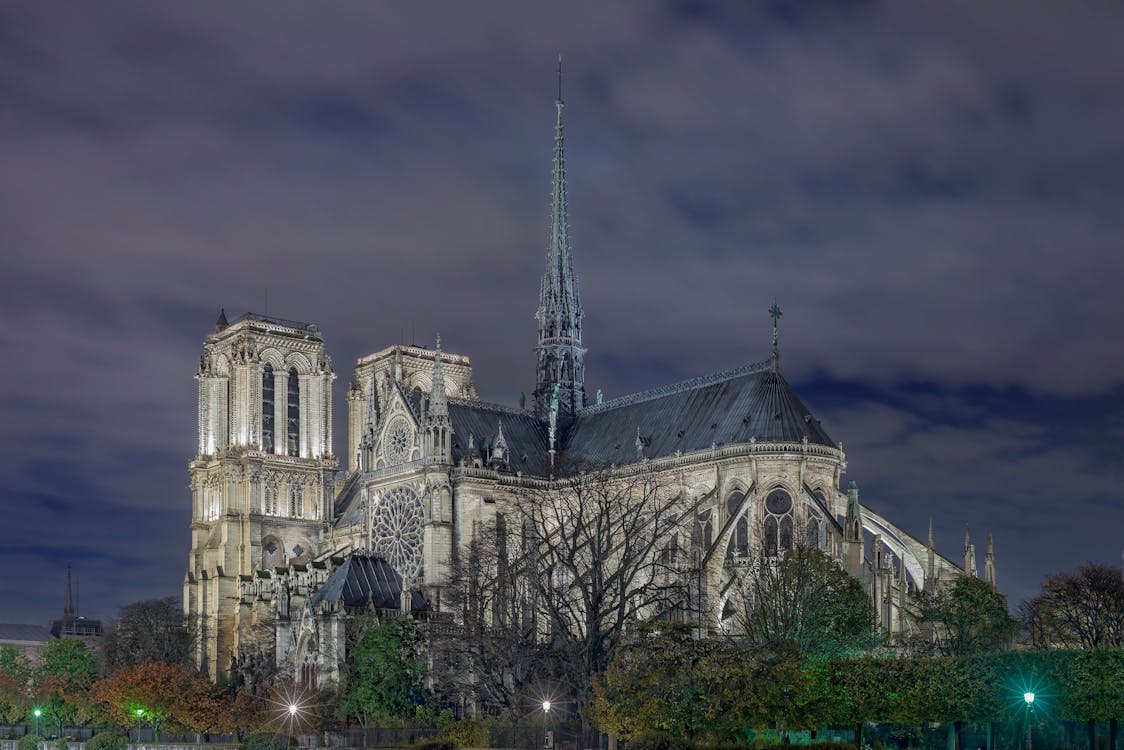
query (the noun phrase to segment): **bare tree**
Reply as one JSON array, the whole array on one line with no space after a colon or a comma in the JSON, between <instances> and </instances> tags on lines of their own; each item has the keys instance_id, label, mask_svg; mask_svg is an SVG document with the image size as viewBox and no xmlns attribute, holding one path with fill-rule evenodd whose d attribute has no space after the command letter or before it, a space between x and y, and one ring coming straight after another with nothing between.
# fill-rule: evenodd
<instances>
[{"instance_id":1,"label":"bare tree","mask_svg":"<svg viewBox=\"0 0 1124 750\"><path fill-rule=\"evenodd\" d=\"M1032 645L1039 648L1067 647L1071 648L1124 647L1124 570L1106 565L1089 563L1073 573L1056 574L1047 579L1040 595L1020 606L1020 614Z\"/></svg>"},{"instance_id":2,"label":"bare tree","mask_svg":"<svg viewBox=\"0 0 1124 750\"><path fill-rule=\"evenodd\" d=\"M147 662L188 665L192 663L195 641L189 620L184 616L181 600L171 597L162 599L144 600L124 606L117 621L107 634L103 646L105 665L111 669Z\"/></svg>"},{"instance_id":3,"label":"bare tree","mask_svg":"<svg viewBox=\"0 0 1124 750\"><path fill-rule=\"evenodd\" d=\"M454 560L445 601L457 615L454 623L435 620L428 625L435 690L463 704L470 713L478 710L511 714L521 711L534 685L550 672L550 663L538 634L532 596L520 563L525 557L517 547L519 536L509 534L505 518L500 514L493 526L476 528L472 539Z\"/></svg>"},{"instance_id":4,"label":"bare tree","mask_svg":"<svg viewBox=\"0 0 1124 750\"><path fill-rule=\"evenodd\" d=\"M537 625L559 670L561 680L576 701L584 723L588 721L589 692L593 677L606 669L628 630L639 622L672 617L688 607L686 557L679 552L689 535L688 521L694 516L694 503L677 494L664 477L642 468L638 471L582 471L556 481L540 491L524 494L514 503L524 542L520 563L535 610L544 620Z\"/></svg>"}]
</instances>

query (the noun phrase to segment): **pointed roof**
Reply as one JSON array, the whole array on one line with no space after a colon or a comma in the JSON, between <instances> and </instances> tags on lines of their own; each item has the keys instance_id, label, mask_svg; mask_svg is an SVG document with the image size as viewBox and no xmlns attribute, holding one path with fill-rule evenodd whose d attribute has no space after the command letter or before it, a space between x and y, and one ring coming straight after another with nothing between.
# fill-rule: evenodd
<instances>
[{"instance_id":1,"label":"pointed roof","mask_svg":"<svg viewBox=\"0 0 1124 750\"><path fill-rule=\"evenodd\" d=\"M543 275L540 293L540 307L536 317L542 320L548 313L582 316L579 289L574 271L568 220L568 200L566 182L564 148L564 133L562 116L564 105L561 89L562 70L559 56L559 93L556 102L556 122L553 161L553 173L550 224L550 240L546 268Z\"/></svg>"},{"instance_id":2,"label":"pointed roof","mask_svg":"<svg viewBox=\"0 0 1124 750\"><path fill-rule=\"evenodd\" d=\"M309 602L310 607L315 607L325 602L339 602L345 609L364 608L369 604L377 609L396 610L400 608L402 585L402 577L383 557L369 553L353 552L315 593ZM411 607L413 611L425 610L428 606L420 592L412 591L411 596Z\"/></svg>"}]
</instances>

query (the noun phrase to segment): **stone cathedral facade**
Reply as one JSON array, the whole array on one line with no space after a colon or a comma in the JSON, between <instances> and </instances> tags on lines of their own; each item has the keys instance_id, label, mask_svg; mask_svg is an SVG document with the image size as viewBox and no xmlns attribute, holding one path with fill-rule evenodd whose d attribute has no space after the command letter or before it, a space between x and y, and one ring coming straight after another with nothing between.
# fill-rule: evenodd
<instances>
[{"instance_id":1,"label":"stone cathedral facade","mask_svg":"<svg viewBox=\"0 0 1124 750\"><path fill-rule=\"evenodd\" d=\"M819 547L865 584L885 631L897 635L909 632L908 593L976 572L974 547L966 537L963 568L935 552L932 536L924 543L861 503L853 481L845 490L846 456L785 380L778 363L775 305L773 356L752 364L608 401L587 392L582 337L582 304L569 235L561 99L556 104L550 237L537 314L536 379L531 403L512 407L478 400L468 356L413 346L391 346L359 359L347 392L347 442L342 466L332 443L333 368L317 326L249 313L232 324L222 315L206 340L197 375L199 399L197 455L189 463L193 509L183 607L199 633L198 665L211 676L222 676L242 660L259 657L308 685L338 680L347 616L370 609L441 612L452 557L481 528L492 528L520 494L550 486L575 465L647 472L691 499L698 512L688 539L702 565L703 628L718 629L729 626L732 570L754 558L777 555L799 543ZM983 574L994 585L994 557L989 542Z\"/></svg>"}]
</instances>

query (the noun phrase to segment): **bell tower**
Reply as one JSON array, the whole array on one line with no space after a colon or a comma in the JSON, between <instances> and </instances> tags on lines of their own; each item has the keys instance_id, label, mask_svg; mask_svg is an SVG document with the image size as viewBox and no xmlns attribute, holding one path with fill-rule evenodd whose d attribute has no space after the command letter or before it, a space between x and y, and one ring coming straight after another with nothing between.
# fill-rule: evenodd
<instances>
[{"instance_id":1,"label":"bell tower","mask_svg":"<svg viewBox=\"0 0 1124 750\"><path fill-rule=\"evenodd\" d=\"M211 677L225 676L238 649L239 577L309 559L318 549L322 532L331 518L337 462L332 451L331 389L335 377L319 329L315 325L249 313L231 325L223 312L205 341L198 371L198 416L197 455L188 463L192 493L192 544L184 584L184 608L198 632L197 666Z\"/></svg>"}]
</instances>

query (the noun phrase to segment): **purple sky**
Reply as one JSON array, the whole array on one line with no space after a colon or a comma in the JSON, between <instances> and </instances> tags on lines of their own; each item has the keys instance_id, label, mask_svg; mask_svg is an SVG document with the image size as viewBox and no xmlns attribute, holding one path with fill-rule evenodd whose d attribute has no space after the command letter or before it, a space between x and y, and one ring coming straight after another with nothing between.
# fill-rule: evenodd
<instances>
[{"instance_id":1,"label":"purple sky","mask_svg":"<svg viewBox=\"0 0 1124 750\"><path fill-rule=\"evenodd\" d=\"M186 463L195 448L195 368L218 310L268 312L320 324L336 366L337 447L344 454L344 393L355 357L397 342L428 343L439 329L447 349L472 356L481 397L511 404L533 387L534 310L546 245L556 55L565 54L567 151L574 250L586 307L587 383L611 397L763 358L768 355L772 298L781 304L782 368L834 438L843 441L864 501L923 538L931 514L941 551L958 560L966 522L980 543L994 531L1000 585L1014 603L1035 593L1045 575L1095 559L1120 564L1124 523L1124 293L1124 63L1121 4L804 2L412 3L409 10L378 3L63 3L7 1L0 5L0 340L7 363L0 378L0 498L0 621L42 622L60 614L67 561L80 571L82 612L109 618L130 600L179 594L189 546Z\"/></svg>"}]
</instances>

